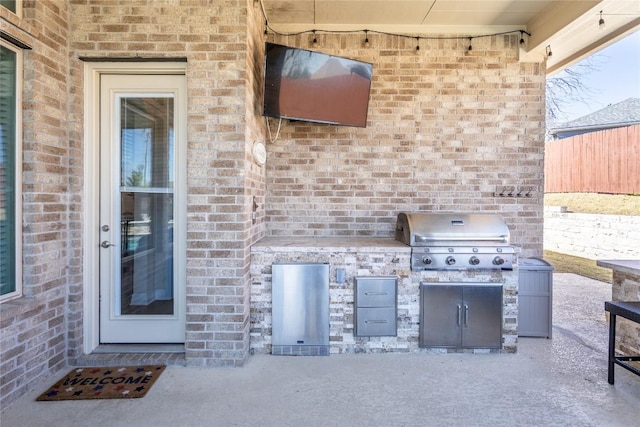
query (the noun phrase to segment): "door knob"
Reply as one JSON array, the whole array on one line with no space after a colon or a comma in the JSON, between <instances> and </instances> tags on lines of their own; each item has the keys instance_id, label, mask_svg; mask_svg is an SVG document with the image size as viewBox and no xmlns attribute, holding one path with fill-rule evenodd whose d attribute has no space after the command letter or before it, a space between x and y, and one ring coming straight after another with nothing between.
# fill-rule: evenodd
<instances>
[{"instance_id":1,"label":"door knob","mask_svg":"<svg viewBox=\"0 0 640 427\"><path fill-rule=\"evenodd\" d=\"M108 248L112 246L115 246L115 244L109 243L111 242L104 240L106 241L102 241L100 245L103 248Z\"/></svg>"}]
</instances>

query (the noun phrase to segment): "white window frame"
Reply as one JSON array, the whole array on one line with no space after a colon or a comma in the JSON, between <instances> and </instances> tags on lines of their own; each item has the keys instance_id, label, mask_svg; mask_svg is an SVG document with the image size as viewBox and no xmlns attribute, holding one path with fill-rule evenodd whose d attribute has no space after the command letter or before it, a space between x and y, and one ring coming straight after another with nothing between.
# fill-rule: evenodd
<instances>
[{"instance_id":1,"label":"white window frame","mask_svg":"<svg viewBox=\"0 0 640 427\"><path fill-rule=\"evenodd\" d=\"M22 18L22 12L23 8L22 6L23 0L15 0L16 4L16 8L15 15L19 17L20 18Z\"/></svg>"},{"instance_id":2,"label":"white window frame","mask_svg":"<svg viewBox=\"0 0 640 427\"><path fill-rule=\"evenodd\" d=\"M15 153L15 198L14 202L16 219L14 231L15 235L15 291L0 296L0 302L4 302L21 297L23 289L22 270L22 136L23 132L22 113L23 85L23 50L17 47L0 39L0 46L16 53L16 98L15 103L16 107L15 118L16 116Z\"/></svg>"}]
</instances>

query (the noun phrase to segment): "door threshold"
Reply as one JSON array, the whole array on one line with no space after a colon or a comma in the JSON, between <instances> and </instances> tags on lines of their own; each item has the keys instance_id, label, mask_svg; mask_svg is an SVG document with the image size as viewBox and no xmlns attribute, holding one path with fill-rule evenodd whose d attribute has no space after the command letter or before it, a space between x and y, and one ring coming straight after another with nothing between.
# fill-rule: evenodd
<instances>
[{"instance_id":1,"label":"door threshold","mask_svg":"<svg viewBox=\"0 0 640 427\"><path fill-rule=\"evenodd\" d=\"M185 353L185 348L184 344L101 344L91 352L94 354L118 354L139 353L143 353L147 354L152 353Z\"/></svg>"}]
</instances>

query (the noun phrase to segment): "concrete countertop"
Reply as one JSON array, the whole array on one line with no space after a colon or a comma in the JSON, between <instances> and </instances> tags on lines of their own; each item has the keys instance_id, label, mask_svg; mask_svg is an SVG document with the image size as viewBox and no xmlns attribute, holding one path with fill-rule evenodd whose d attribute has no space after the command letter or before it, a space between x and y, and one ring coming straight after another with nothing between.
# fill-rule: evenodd
<instances>
[{"instance_id":1,"label":"concrete countertop","mask_svg":"<svg viewBox=\"0 0 640 427\"><path fill-rule=\"evenodd\" d=\"M640 276L640 260L597 260L597 265L605 268L609 268L615 271L619 271L624 273L633 275Z\"/></svg>"},{"instance_id":2,"label":"concrete countertop","mask_svg":"<svg viewBox=\"0 0 640 427\"><path fill-rule=\"evenodd\" d=\"M262 239L255 243L250 250L253 252L281 252L316 251L355 252L361 251L376 252L383 252L391 250L402 252L411 252L410 247L392 238L356 237L347 236L343 237L278 236L270 236Z\"/></svg>"}]
</instances>

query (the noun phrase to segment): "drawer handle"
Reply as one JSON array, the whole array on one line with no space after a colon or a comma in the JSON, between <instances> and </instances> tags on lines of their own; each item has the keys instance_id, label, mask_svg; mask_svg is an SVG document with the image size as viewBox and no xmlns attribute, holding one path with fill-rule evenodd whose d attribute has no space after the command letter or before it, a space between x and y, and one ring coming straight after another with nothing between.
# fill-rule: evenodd
<instances>
[{"instance_id":1,"label":"drawer handle","mask_svg":"<svg viewBox=\"0 0 640 427\"><path fill-rule=\"evenodd\" d=\"M370 296L368 295L375 296L384 296L389 294L385 292L365 292L365 295Z\"/></svg>"},{"instance_id":2,"label":"drawer handle","mask_svg":"<svg viewBox=\"0 0 640 427\"><path fill-rule=\"evenodd\" d=\"M365 320L365 323L370 324L368 323L377 324L385 324L389 322L386 320Z\"/></svg>"}]
</instances>

